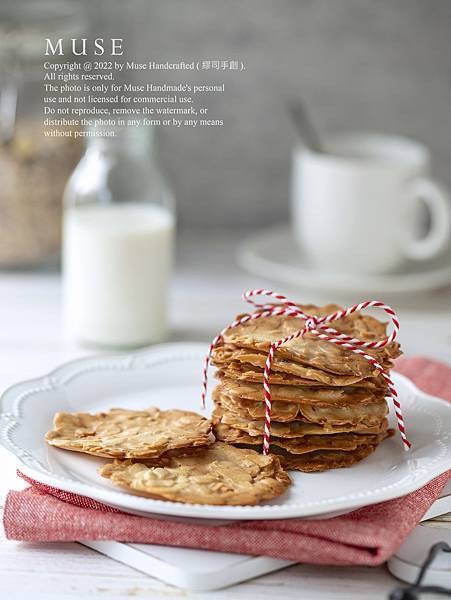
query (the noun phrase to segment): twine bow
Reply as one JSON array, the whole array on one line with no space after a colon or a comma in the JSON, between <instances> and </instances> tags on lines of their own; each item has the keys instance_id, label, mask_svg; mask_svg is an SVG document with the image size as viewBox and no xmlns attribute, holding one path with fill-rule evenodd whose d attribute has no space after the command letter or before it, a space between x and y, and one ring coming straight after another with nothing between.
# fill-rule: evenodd
<instances>
[{"instance_id":1,"label":"twine bow","mask_svg":"<svg viewBox=\"0 0 451 600\"><path fill-rule=\"evenodd\" d=\"M275 316L283 315L304 320L303 327L287 336L276 341L271 344L266 360L263 378L263 386L265 402L265 411L263 445L263 452L266 456L269 452L271 430L271 412L272 402L269 381L271 368L276 350L284 344L295 339L303 336L308 332L322 340L326 340L336 345L349 349L355 353L364 357L380 374L386 382L394 408L397 421L398 429L406 451L412 446L407 438L399 398L393 382L383 366L363 349L379 349L391 343L396 339L399 329L399 322L395 313L391 307L379 301L367 301L325 316L316 316L305 313L295 304L282 295L269 290L259 289L249 291L243 294L243 299L255 307L255 311L236 320L225 328L213 339L204 363L201 401L204 408L207 388L207 373L212 353L215 347L223 338L226 332L249 321ZM332 322L369 308L379 308L389 315L394 329L391 334L382 340L366 342L346 335L329 326ZM257 296L266 296L278 301L278 304L259 304L252 299Z\"/></svg>"}]
</instances>

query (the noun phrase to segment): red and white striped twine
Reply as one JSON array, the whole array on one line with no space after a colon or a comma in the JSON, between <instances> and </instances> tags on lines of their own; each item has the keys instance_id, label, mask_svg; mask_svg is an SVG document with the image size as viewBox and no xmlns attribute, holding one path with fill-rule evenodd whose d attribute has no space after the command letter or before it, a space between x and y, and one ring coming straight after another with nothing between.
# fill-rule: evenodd
<instances>
[{"instance_id":1,"label":"red and white striped twine","mask_svg":"<svg viewBox=\"0 0 451 600\"><path fill-rule=\"evenodd\" d=\"M204 362L201 402L204 408L207 388L207 372L212 353L215 347L222 339L226 332L249 321L274 316L283 315L304 320L304 327L287 336L272 343L269 350L265 364L263 382L265 405L265 411L263 445L263 451L265 455L269 453L270 439L271 412L272 402L269 382L271 367L275 352L280 346L309 332L319 338L351 350L365 358L383 377L389 389L397 420L398 428L406 451L412 446L407 438L401 407L398 395L393 382L386 371L375 358L365 352L362 348L371 349L382 348L395 340L399 330L399 322L395 313L391 307L379 301L366 301L343 310L337 311L329 315L320 317L306 314L295 304L282 295L269 290L258 289L249 291L243 294L243 299L255 307L255 312L241 317L226 327L213 339ZM392 333L387 337L381 340L370 342L364 342L341 333L328 325L332 322L368 308L380 308L390 316L393 327ZM278 301L277 305L256 303L252 298L256 296L266 296Z\"/></svg>"}]
</instances>

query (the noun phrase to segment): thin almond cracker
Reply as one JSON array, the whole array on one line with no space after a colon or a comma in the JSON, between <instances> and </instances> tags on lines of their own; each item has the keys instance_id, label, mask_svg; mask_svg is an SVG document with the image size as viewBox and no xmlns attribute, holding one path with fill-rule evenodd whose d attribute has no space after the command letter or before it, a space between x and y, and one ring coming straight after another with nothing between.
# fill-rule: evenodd
<instances>
[{"instance_id":1,"label":"thin almond cracker","mask_svg":"<svg viewBox=\"0 0 451 600\"><path fill-rule=\"evenodd\" d=\"M324 406L352 406L358 404L369 404L384 398L387 394L385 389L375 391L366 388L350 387L315 387L272 384L271 389L271 396L274 401L290 403ZM220 390L230 396L260 402L265 402L264 391L262 384L235 380L223 377L220 381Z\"/></svg>"},{"instance_id":2,"label":"thin almond cracker","mask_svg":"<svg viewBox=\"0 0 451 600\"><path fill-rule=\"evenodd\" d=\"M310 333L288 342L276 350L275 357L290 359L312 367L338 374L354 374L368 377L371 366L366 359L345 348L335 346L326 340L322 340ZM291 334L302 326L302 320L285 315L250 320L225 332L224 337L224 344L242 348L246 348L258 351L268 352L271 344L277 340ZM386 336L386 324L372 317L358 312L335 321L330 325L341 333L363 341L376 341L382 339ZM389 362L401 354L398 342L393 342L380 349L368 349L368 353L375 357L381 363ZM342 309L337 305L330 304L322 307L311 305L298 305L300 309L309 314L319 316L325 316Z\"/></svg>"},{"instance_id":3,"label":"thin almond cracker","mask_svg":"<svg viewBox=\"0 0 451 600\"><path fill-rule=\"evenodd\" d=\"M241 382L253 382L262 383L264 370L249 364L234 362L236 363L218 364L218 370L215 375L218 379L226 378ZM297 376L289 373L281 372L277 372L272 368L269 378L269 384L282 385L316 387L324 388L326 384L324 382ZM355 382L343 384L342 380L339 381L335 378L328 378L330 386L343 388L344 384L347 388L362 388L374 390L383 390L387 389L386 383L380 374L376 377L371 377L363 379L355 378ZM352 379L348 377L348 381Z\"/></svg>"},{"instance_id":4,"label":"thin almond cracker","mask_svg":"<svg viewBox=\"0 0 451 600\"><path fill-rule=\"evenodd\" d=\"M325 371L319 368L307 366L297 363L285 358L279 358L276 356L273 361L271 368L273 372L286 374L301 378L307 381L312 381L317 382L324 386L345 386L358 383L366 377L376 377L379 373L367 360L369 367L366 373L357 375L353 374L336 374ZM232 364L237 364L250 365L262 370L265 368L267 357L263 352L257 352L245 349L239 349L231 350L226 347L218 347L213 350L212 357L212 364L220 368Z\"/></svg>"},{"instance_id":5,"label":"thin almond cracker","mask_svg":"<svg viewBox=\"0 0 451 600\"><path fill-rule=\"evenodd\" d=\"M295 421L287 423L275 422L271 421L271 432L273 436L284 438L295 438L302 437L306 435L321 435L338 433L353 432L369 434L375 434L379 433L387 428L387 419L382 418L375 425L369 426L359 423L355 425L344 425L336 426L324 424L310 423L299 421ZM215 425L222 423L245 432L252 436L261 436L264 432L264 420L250 420L239 416L234 413L228 411L221 405L216 403L212 415L212 421Z\"/></svg>"},{"instance_id":6,"label":"thin almond cracker","mask_svg":"<svg viewBox=\"0 0 451 600\"><path fill-rule=\"evenodd\" d=\"M282 452L277 454L284 468L291 470L295 470L305 472L321 472L332 469L349 467L366 458L376 450L377 445L360 446L356 449L351 451L316 451L301 455L296 455L286 452Z\"/></svg>"},{"instance_id":7,"label":"thin almond cracker","mask_svg":"<svg viewBox=\"0 0 451 600\"><path fill-rule=\"evenodd\" d=\"M99 468L100 475L110 479L113 484L147 497L187 503L217 505L253 505L278 496L285 492L292 481L280 465L279 459L273 455L264 456L250 449L237 448L221 442L217 442L208 448L195 451L189 455L162 459L145 463L135 463L131 461L116 461Z\"/></svg>"},{"instance_id":8,"label":"thin almond cracker","mask_svg":"<svg viewBox=\"0 0 451 600\"><path fill-rule=\"evenodd\" d=\"M293 438L285 439L272 436L270 442L271 451L276 453L282 450L294 455L300 455L319 450L332 450L351 451L363 446L372 445L376 445L394 434L394 429L386 429L377 434L369 434L343 433L320 435L308 435L298 438ZM214 429L216 439L241 447L246 446L250 446L254 449L261 452L263 443L263 436L252 436L245 432L231 427L219 422Z\"/></svg>"},{"instance_id":9,"label":"thin almond cracker","mask_svg":"<svg viewBox=\"0 0 451 600\"><path fill-rule=\"evenodd\" d=\"M46 434L45 438L48 444L69 450L110 458L127 458L142 459L159 457L191 448L210 445L212 439L210 435L211 422L196 413L180 410L172 410L162 411L157 408L150 408L142 411L135 410L115 409L98 414L57 412L54 419L54 429Z\"/></svg>"},{"instance_id":10,"label":"thin almond cracker","mask_svg":"<svg viewBox=\"0 0 451 600\"><path fill-rule=\"evenodd\" d=\"M288 403L277 401L272 401L271 419L276 422L290 422L298 420L315 423L333 425L356 425L361 423L367 426L377 425L389 412L385 398L381 398L370 404L361 405L324 407L313 405ZM219 385L213 392L213 399L220 404L228 411L251 420L256 420L265 418L266 406L264 402L257 402L236 397L223 392Z\"/></svg>"}]
</instances>

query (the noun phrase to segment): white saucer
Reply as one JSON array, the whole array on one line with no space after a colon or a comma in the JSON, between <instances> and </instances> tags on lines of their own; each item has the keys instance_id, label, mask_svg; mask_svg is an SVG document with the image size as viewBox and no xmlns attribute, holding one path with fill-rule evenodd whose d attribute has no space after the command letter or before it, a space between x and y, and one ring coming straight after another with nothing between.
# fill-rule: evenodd
<instances>
[{"instance_id":1,"label":"white saucer","mask_svg":"<svg viewBox=\"0 0 451 600\"><path fill-rule=\"evenodd\" d=\"M100 412L112 407L141 408L155 405L165 408L199 409L203 361L208 346L201 344L179 343L160 345L144 351L123 355L95 356L63 365L46 376L18 384L6 391L1 399L0 430L0 443L16 457L20 470L30 477L45 484L88 497L132 513L148 516L163 515L167 518L191 518L220 522L225 520L276 519L328 516L402 496L418 488L451 467L451 448L449 436L451 418L451 404L420 392L409 380L395 372L393 376L404 411L409 437L413 445L411 452L404 452L399 435L387 440L367 459L349 468L311 474L291 472L293 484L284 495L270 502L255 506L223 506L184 504L141 497L116 488L97 473L97 468L108 460L47 446L43 436L51 427L54 414L58 411ZM396 426L392 409L390 416L391 426ZM215 385L211 379L209 390Z\"/></svg>"},{"instance_id":2,"label":"white saucer","mask_svg":"<svg viewBox=\"0 0 451 600\"><path fill-rule=\"evenodd\" d=\"M358 275L330 273L320 271L309 265L301 254L292 233L291 229L288 225L266 230L250 238L239 247L238 260L241 266L253 274L293 287L319 290L361 294L394 294L419 292L439 288L451 284L451 252L432 261L408 264L403 271L377 275Z\"/></svg>"}]
</instances>

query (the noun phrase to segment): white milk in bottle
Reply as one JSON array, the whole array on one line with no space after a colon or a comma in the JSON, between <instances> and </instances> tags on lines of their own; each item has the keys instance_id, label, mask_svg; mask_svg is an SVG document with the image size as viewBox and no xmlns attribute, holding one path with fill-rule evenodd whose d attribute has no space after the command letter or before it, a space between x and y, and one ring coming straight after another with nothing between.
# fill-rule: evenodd
<instances>
[{"instance_id":1,"label":"white milk in bottle","mask_svg":"<svg viewBox=\"0 0 451 600\"><path fill-rule=\"evenodd\" d=\"M89 205L66 209L64 221L64 242L63 255L65 278L65 320L72 336L84 341L107 346L137 346L164 340L167 336L167 292L171 267L174 224L174 219L170 211L160 206L127 203L107 206Z\"/></svg>"},{"instance_id":2,"label":"white milk in bottle","mask_svg":"<svg viewBox=\"0 0 451 600\"><path fill-rule=\"evenodd\" d=\"M114 348L135 347L162 341L168 337L168 290L172 261L175 221L171 205L171 195L148 150L148 143L143 131L120 130L115 140L95 139L90 141L85 155L76 169L66 189L63 231L64 316L67 329L71 337L90 344Z\"/></svg>"}]
</instances>

